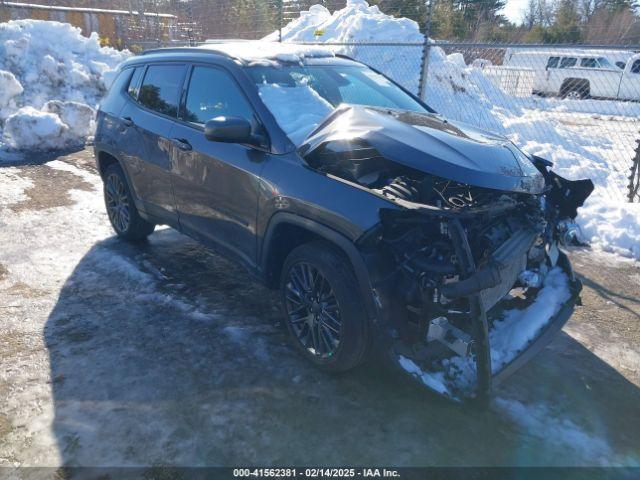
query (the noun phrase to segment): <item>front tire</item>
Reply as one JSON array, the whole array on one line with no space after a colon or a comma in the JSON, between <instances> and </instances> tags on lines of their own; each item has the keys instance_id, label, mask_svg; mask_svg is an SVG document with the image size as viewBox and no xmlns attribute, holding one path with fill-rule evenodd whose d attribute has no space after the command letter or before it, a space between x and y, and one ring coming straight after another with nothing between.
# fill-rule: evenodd
<instances>
[{"instance_id":1,"label":"front tire","mask_svg":"<svg viewBox=\"0 0 640 480\"><path fill-rule=\"evenodd\" d=\"M326 242L313 242L296 248L287 257L282 271L280 288L286 324L293 341L299 351L310 361L321 369L331 372L343 372L354 368L363 362L366 357L369 345L370 328L355 276L352 271L348 260L341 252Z\"/></svg>"},{"instance_id":2,"label":"front tire","mask_svg":"<svg viewBox=\"0 0 640 480\"><path fill-rule=\"evenodd\" d=\"M110 222L117 235L129 241L140 241L147 238L155 229L155 224L149 222L142 218L136 208L126 178L122 169L118 164L112 164L105 170L103 188L105 203Z\"/></svg>"}]
</instances>

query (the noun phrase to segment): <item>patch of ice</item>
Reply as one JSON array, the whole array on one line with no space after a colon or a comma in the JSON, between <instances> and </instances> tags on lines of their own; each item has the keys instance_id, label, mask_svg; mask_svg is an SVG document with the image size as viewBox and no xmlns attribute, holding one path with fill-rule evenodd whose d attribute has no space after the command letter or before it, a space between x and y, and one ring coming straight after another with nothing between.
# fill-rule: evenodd
<instances>
[{"instance_id":1,"label":"patch of ice","mask_svg":"<svg viewBox=\"0 0 640 480\"><path fill-rule=\"evenodd\" d=\"M0 213L7 207L26 199L24 191L33 185L32 181L21 175L18 169L8 167L2 169L2 185L0 188ZM2 224L2 218L0 218L0 227Z\"/></svg>"},{"instance_id":2,"label":"patch of ice","mask_svg":"<svg viewBox=\"0 0 640 480\"><path fill-rule=\"evenodd\" d=\"M568 448L573 451L579 452L584 459L595 465L611 465L612 451L610 446L606 440L598 436L588 433L573 422L560 414L556 414L544 405L526 405L516 400L504 398L496 398L493 402L493 408L502 414L506 414L509 419L518 425L528 434L538 438L548 444Z\"/></svg>"},{"instance_id":3,"label":"patch of ice","mask_svg":"<svg viewBox=\"0 0 640 480\"><path fill-rule=\"evenodd\" d=\"M439 393L447 395L450 395L446 380L443 372L425 372L411 360L401 355L400 354L398 360L401 367L410 374L420 379L423 383L425 385Z\"/></svg>"}]
</instances>

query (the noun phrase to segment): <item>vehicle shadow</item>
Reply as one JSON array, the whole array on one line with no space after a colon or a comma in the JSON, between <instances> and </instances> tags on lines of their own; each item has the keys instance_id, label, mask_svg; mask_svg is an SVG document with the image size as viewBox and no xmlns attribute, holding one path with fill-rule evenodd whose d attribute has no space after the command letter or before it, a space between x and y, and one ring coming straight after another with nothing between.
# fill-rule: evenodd
<instances>
[{"instance_id":1,"label":"vehicle shadow","mask_svg":"<svg viewBox=\"0 0 640 480\"><path fill-rule=\"evenodd\" d=\"M562 334L496 396L500 399L486 411L461 407L405 383L372 364L341 376L328 376L307 365L288 344L280 319L277 295L255 283L247 273L168 228L155 233L145 245L133 246L112 238L93 245L66 281L44 329L50 359L55 415L53 429L64 466L253 465L571 465L637 462L640 394L638 388L568 335Z\"/></svg>"}]
</instances>

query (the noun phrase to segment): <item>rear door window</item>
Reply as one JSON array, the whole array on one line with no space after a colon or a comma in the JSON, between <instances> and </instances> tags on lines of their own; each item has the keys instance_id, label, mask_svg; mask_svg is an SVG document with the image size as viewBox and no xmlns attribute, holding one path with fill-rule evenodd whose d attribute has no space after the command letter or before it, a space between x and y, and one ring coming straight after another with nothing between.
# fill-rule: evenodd
<instances>
[{"instance_id":1,"label":"rear door window","mask_svg":"<svg viewBox=\"0 0 640 480\"><path fill-rule=\"evenodd\" d=\"M186 110L184 114L184 120L194 123L203 124L218 116L236 116L251 121L253 115L253 111L248 101L233 78L226 72L218 68L194 66L189 84L186 101Z\"/></svg>"},{"instance_id":2,"label":"rear door window","mask_svg":"<svg viewBox=\"0 0 640 480\"><path fill-rule=\"evenodd\" d=\"M172 117L177 117L178 108L184 75L186 69L185 65L151 65L148 67L138 94L138 102L142 105L156 112Z\"/></svg>"},{"instance_id":3,"label":"rear door window","mask_svg":"<svg viewBox=\"0 0 640 480\"><path fill-rule=\"evenodd\" d=\"M551 57L548 59L547 68L557 68L559 63L560 57Z\"/></svg>"},{"instance_id":4,"label":"rear door window","mask_svg":"<svg viewBox=\"0 0 640 480\"><path fill-rule=\"evenodd\" d=\"M582 58L580 62L580 66L586 68L597 68L600 66L595 58Z\"/></svg>"},{"instance_id":5,"label":"rear door window","mask_svg":"<svg viewBox=\"0 0 640 480\"><path fill-rule=\"evenodd\" d=\"M569 68L574 67L577 63L577 58L573 57L563 57L560 63L560 68Z\"/></svg>"},{"instance_id":6,"label":"rear door window","mask_svg":"<svg viewBox=\"0 0 640 480\"><path fill-rule=\"evenodd\" d=\"M636 60L632 65L631 69L631 73L638 74L640 74L640 60Z\"/></svg>"}]
</instances>

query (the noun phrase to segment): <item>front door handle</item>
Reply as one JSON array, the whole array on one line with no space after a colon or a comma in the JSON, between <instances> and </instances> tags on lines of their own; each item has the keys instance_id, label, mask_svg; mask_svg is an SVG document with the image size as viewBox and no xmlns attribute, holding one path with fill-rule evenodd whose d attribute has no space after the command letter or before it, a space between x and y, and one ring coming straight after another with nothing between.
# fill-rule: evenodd
<instances>
[{"instance_id":1,"label":"front door handle","mask_svg":"<svg viewBox=\"0 0 640 480\"><path fill-rule=\"evenodd\" d=\"M130 116L129 118L128 116L126 117L124 117L121 119L124 126L126 127L130 127L134 125L134 123Z\"/></svg>"},{"instance_id":2,"label":"front door handle","mask_svg":"<svg viewBox=\"0 0 640 480\"><path fill-rule=\"evenodd\" d=\"M183 139L173 138L173 143L181 150L186 151L190 151L192 150L192 146L187 140Z\"/></svg>"}]
</instances>

